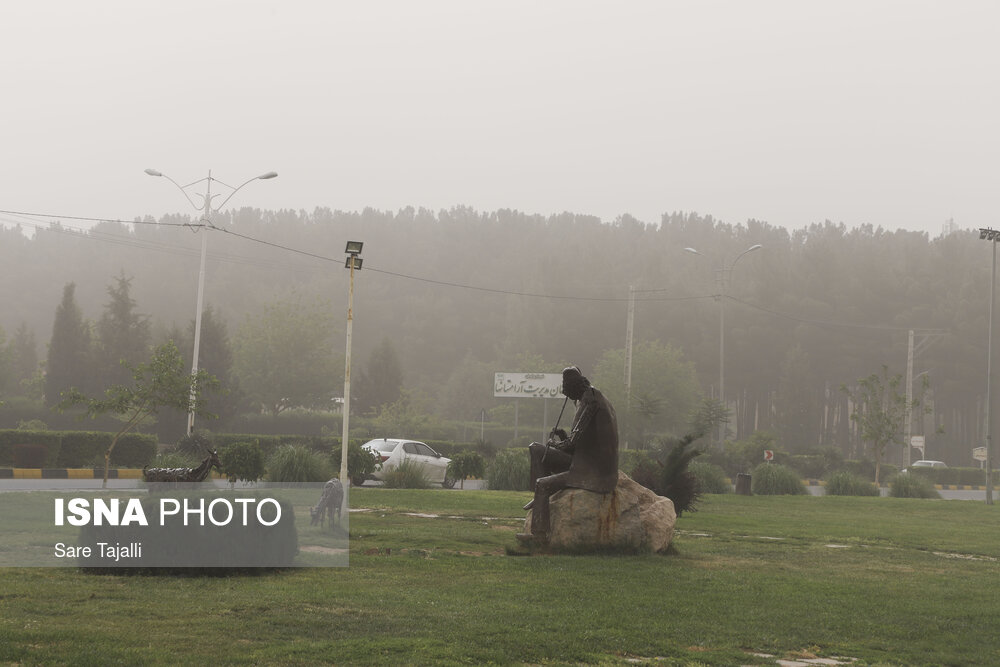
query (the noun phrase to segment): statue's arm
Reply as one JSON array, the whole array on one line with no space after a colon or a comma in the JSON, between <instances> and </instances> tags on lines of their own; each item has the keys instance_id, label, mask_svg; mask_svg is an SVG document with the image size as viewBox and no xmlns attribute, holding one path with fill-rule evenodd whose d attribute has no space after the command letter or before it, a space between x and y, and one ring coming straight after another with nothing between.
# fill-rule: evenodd
<instances>
[{"instance_id":1,"label":"statue's arm","mask_svg":"<svg viewBox=\"0 0 1000 667\"><path fill-rule=\"evenodd\" d=\"M582 404L578 419L576 419L571 433L562 450L571 452L575 449L576 439L578 434L586 430L589 426L598 410L598 405L596 400L584 398L581 402Z\"/></svg>"}]
</instances>

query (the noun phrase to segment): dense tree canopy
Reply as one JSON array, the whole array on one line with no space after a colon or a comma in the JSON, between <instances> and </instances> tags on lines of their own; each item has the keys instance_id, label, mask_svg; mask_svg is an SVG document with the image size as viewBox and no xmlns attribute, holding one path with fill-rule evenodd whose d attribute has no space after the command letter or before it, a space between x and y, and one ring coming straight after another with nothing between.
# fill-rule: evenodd
<instances>
[{"instance_id":1,"label":"dense tree canopy","mask_svg":"<svg viewBox=\"0 0 1000 667\"><path fill-rule=\"evenodd\" d=\"M484 213L461 207L448 210L281 211L239 210L218 216L209 246L206 302L220 308L233 335L234 368L244 391L272 410L304 383L312 387L302 404L340 395L347 279L342 252L345 240L364 240L364 269L356 274L353 356L366 361L384 339L390 340L403 373L403 389L428 398L442 416L471 420L483 408L512 421L511 405L490 395L492 372L539 370L511 367L517 354L578 365L593 378L604 354L624 347L629 286L636 288L634 339L637 349L656 340L678 351L693 368L702 396L718 397L721 309L725 312L725 398L731 436L740 440L764 428L777 434L779 447L799 452L822 444L871 456L850 419L851 401L837 389L882 368L905 369L909 329L919 343L913 372L931 377L933 414L914 420L914 433L927 435L927 456L958 465L971 464L971 448L983 442L987 313L989 293L989 246L968 230L937 236L865 225L854 229L825 220L791 231L754 220L735 225L692 213L670 213L653 225L625 216L608 224L592 217L567 213L544 217L507 209ZM189 323L196 295L199 238L180 225L189 218L169 216L132 225L105 222L86 232L56 224L28 238L16 230L3 230L0 326L9 333L25 323L28 332L48 332L47 388L63 384L78 355L62 356L70 339L88 335L85 319L101 314L107 282L115 275L131 275L130 294L160 333ZM332 300L322 320L272 314L265 325L265 312L297 298ZM623 368L600 374L602 392L623 391ZM57 324L52 316L63 284L78 285ZM325 362L295 353L305 335L311 349L325 348ZM266 346L263 331L293 342ZM642 395L650 414L660 401L676 400ZM763 246L733 266L734 259L755 243ZM720 301L719 276L728 278L724 301ZM276 369L301 382L267 376ZM890 444L888 461L901 454ZM679 429L670 422L654 428Z\"/></svg>"}]
</instances>

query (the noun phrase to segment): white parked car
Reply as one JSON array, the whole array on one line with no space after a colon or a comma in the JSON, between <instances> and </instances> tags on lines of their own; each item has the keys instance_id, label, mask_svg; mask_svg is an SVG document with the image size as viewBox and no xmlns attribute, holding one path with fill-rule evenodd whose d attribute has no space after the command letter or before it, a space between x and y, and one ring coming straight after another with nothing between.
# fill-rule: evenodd
<instances>
[{"instance_id":1,"label":"white parked car","mask_svg":"<svg viewBox=\"0 0 1000 667\"><path fill-rule=\"evenodd\" d=\"M371 478L378 480L383 480L386 473L393 470L404 461L419 465L423 469L425 477L430 483L441 484L443 488L453 488L456 480L448 476L447 469L451 460L443 456L424 443L412 440L392 438L374 439L361 446L374 453L381 462L381 467L372 474Z\"/></svg>"},{"instance_id":2,"label":"white parked car","mask_svg":"<svg viewBox=\"0 0 1000 667\"><path fill-rule=\"evenodd\" d=\"M929 460L918 460L911 464L910 468L921 468L944 469L949 468L943 461ZM908 472L909 469L903 469L902 472Z\"/></svg>"}]
</instances>

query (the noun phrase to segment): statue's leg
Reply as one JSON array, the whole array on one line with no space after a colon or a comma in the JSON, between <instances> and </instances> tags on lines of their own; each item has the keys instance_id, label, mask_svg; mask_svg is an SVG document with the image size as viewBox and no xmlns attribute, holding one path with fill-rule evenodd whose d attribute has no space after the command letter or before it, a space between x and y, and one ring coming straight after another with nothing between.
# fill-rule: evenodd
<instances>
[{"instance_id":1,"label":"statue's leg","mask_svg":"<svg viewBox=\"0 0 1000 667\"><path fill-rule=\"evenodd\" d=\"M552 447L547 448L544 444L532 442L529 446L530 464L530 489L534 491L536 487L536 482L540 478L567 471L570 466L572 459L571 455ZM525 511L534 507L534 499L524 506Z\"/></svg>"},{"instance_id":2,"label":"statue's leg","mask_svg":"<svg viewBox=\"0 0 1000 667\"><path fill-rule=\"evenodd\" d=\"M549 513L550 496L556 492L567 487L568 472L562 472L557 474L544 477L537 480L535 486L535 494L533 502L531 532L537 538L546 539L549 531L549 524L550 520Z\"/></svg>"}]
</instances>

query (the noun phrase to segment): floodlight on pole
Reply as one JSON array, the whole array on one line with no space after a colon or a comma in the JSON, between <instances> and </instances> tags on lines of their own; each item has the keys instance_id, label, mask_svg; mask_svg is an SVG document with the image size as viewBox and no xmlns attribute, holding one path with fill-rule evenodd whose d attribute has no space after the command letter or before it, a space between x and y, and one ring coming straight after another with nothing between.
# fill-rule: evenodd
<instances>
[{"instance_id":1,"label":"floodlight on pole","mask_svg":"<svg viewBox=\"0 0 1000 667\"><path fill-rule=\"evenodd\" d=\"M349 295L347 318L344 391L342 424L340 482L346 486L348 482L348 444L351 378L351 354L353 318L354 271L362 269L362 258L358 255L362 252L363 242L349 240L344 251L348 256L344 267L350 270ZM346 512L347 497L345 493L343 511Z\"/></svg>"},{"instance_id":2,"label":"floodlight on pole","mask_svg":"<svg viewBox=\"0 0 1000 667\"><path fill-rule=\"evenodd\" d=\"M725 355L725 306L727 283L731 278L732 271L739 260L746 255L762 248L762 244L754 244L739 254L727 268L724 260L718 272L718 284L720 289L719 298L720 325L719 372L719 403L725 409L724 383L725 379L724 367ZM720 423L719 440L720 448L725 440L726 426L724 421ZM694 248L688 247L683 251L702 256L706 256Z\"/></svg>"},{"instance_id":3,"label":"floodlight on pole","mask_svg":"<svg viewBox=\"0 0 1000 667\"><path fill-rule=\"evenodd\" d=\"M996 245L1000 232L991 228L980 228L980 239L991 242L992 250L992 263L990 291L987 356L986 416L985 435L986 454L985 469L986 494L985 499L986 504L993 505L992 452L992 427L993 417L992 388L992 363L994 312L996 280Z\"/></svg>"},{"instance_id":4,"label":"floodlight on pole","mask_svg":"<svg viewBox=\"0 0 1000 667\"><path fill-rule=\"evenodd\" d=\"M237 187L232 187L213 178L210 169L207 177L182 186L173 179L158 170L148 168L143 171L149 176L166 178L179 190L196 210L202 211L201 221L204 228L214 228L211 218L211 213L220 211L236 192L255 180L269 180L278 176L277 172L272 171L249 179ZM193 435L195 412L195 392L194 379L198 371L203 304L207 253L207 234L202 233L195 325L192 372L192 384L188 412L187 435ZM211 189L213 181L231 189L230 194L216 207L212 207L212 198ZM187 189L201 182L206 183L201 205L196 204L188 193Z\"/></svg>"}]
</instances>

